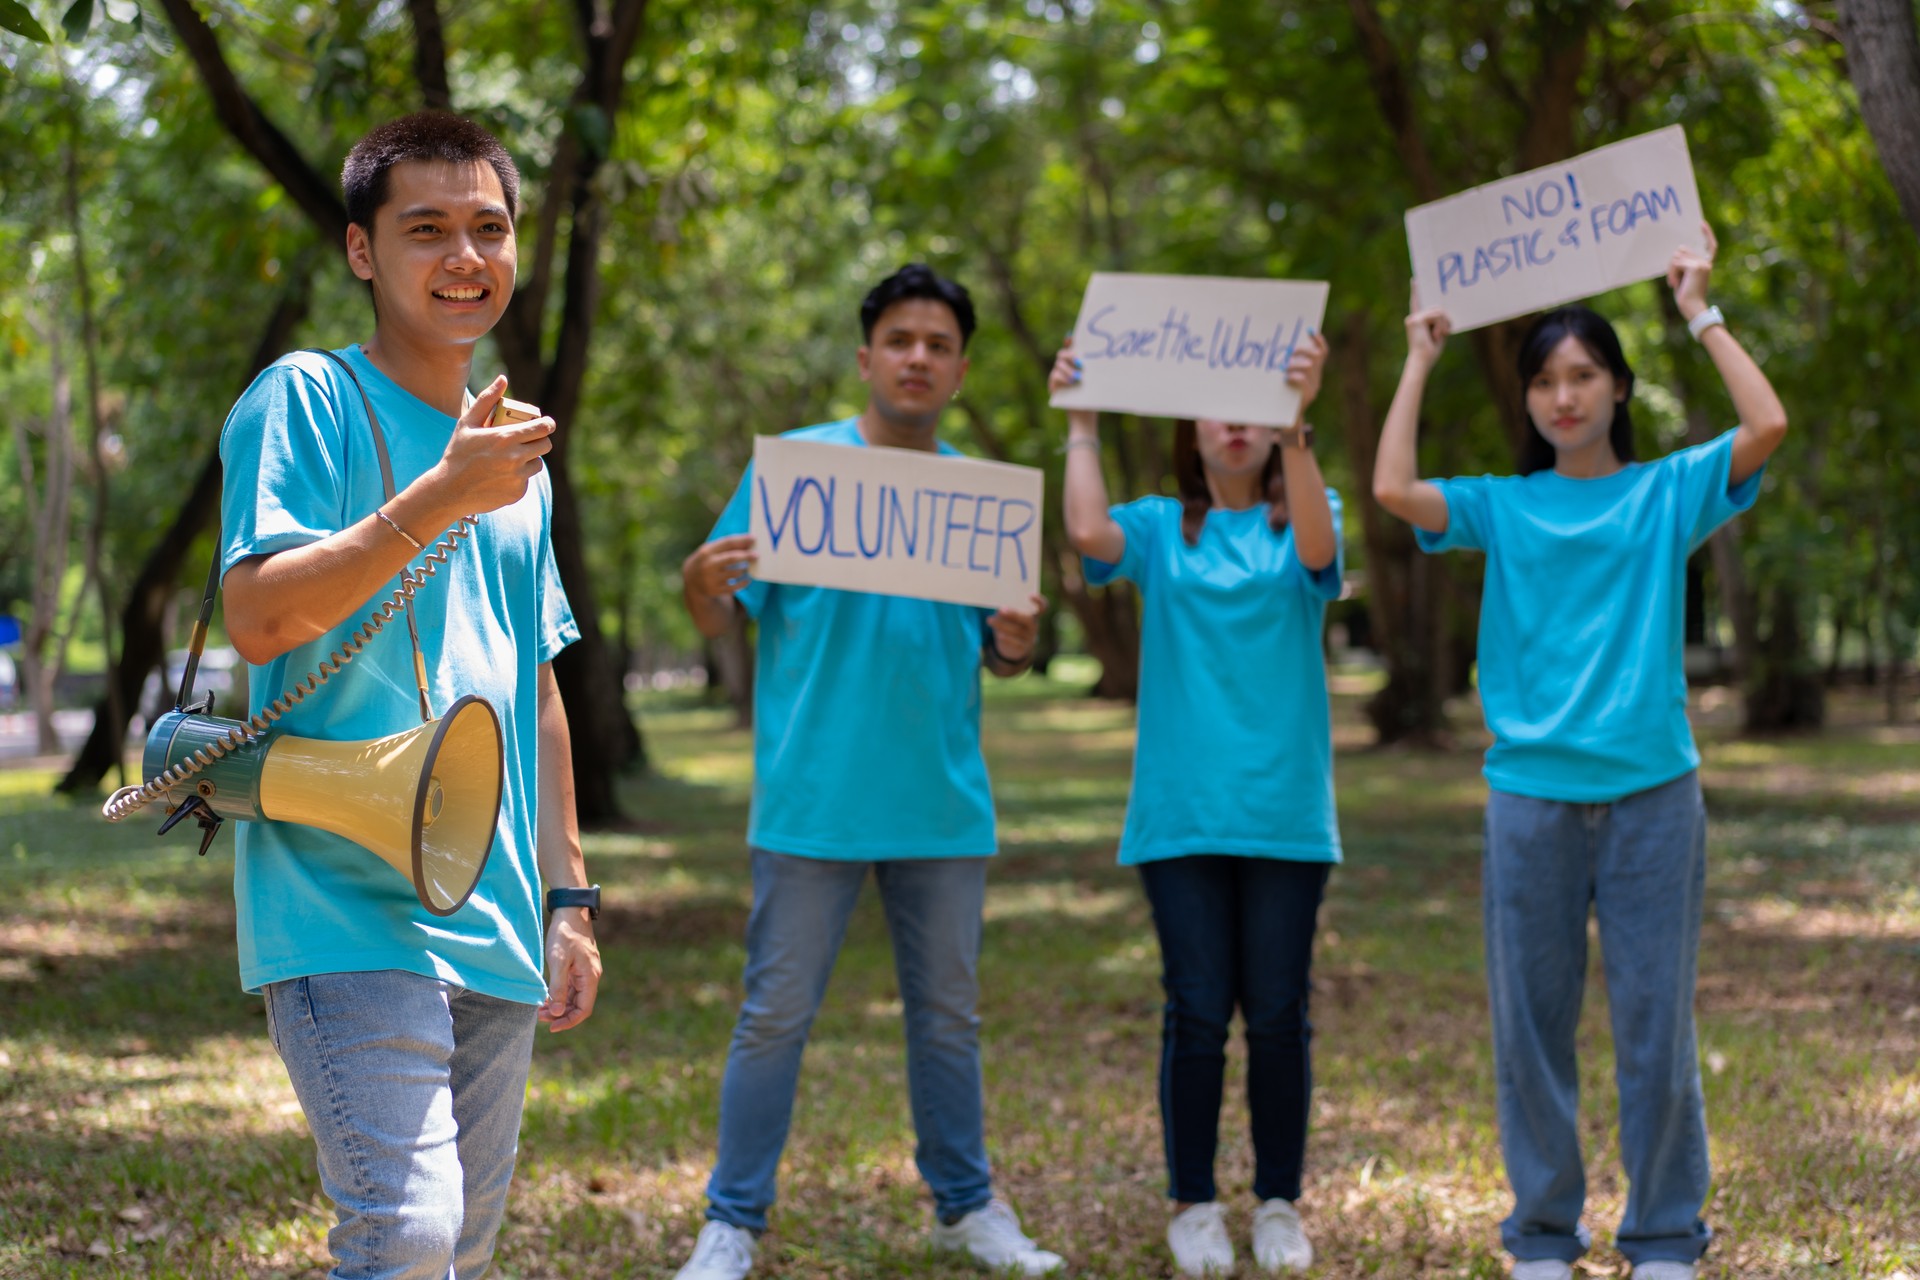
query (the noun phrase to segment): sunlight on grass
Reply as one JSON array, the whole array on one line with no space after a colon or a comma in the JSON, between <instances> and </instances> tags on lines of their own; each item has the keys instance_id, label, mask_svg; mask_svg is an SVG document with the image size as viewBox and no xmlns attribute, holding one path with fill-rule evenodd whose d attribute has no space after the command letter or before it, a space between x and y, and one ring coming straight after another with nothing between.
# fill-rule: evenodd
<instances>
[{"instance_id":1,"label":"sunlight on grass","mask_svg":"<svg viewBox=\"0 0 1920 1280\"><path fill-rule=\"evenodd\" d=\"M184 840L154 841L150 824L107 827L90 806L47 799L52 774L0 772L0 1125L0 1276L268 1276L318 1274L331 1212L321 1199L305 1127L265 1033L260 1001L236 989L229 836L203 861ZM1701 1280L1920 1276L1913 1210L1920 1118L1920 788L1915 730L1861 727L1814 738L1749 743L1706 734L1711 866L1698 1007L1716 1175L1709 1214L1719 1235ZM1037 1236L1101 1280L1165 1277L1163 1177L1154 1086L1160 1019L1159 956L1135 874L1113 864L1131 768L1132 710L1078 697L1097 672L1067 661L1059 677L989 685L985 722L1005 850L991 872L981 973L989 1136L997 1181ZM724 1056L737 1007L750 888L744 834L751 742L729 713L679 691L641 700L658 774L627 786L628 829L588 833L589 871L606 886L603 1001L580 1031L539 1038L500 1266L504 1277L668 1275L699 1230ZM1342 749L1336 763L1347 860L1330 881L1315 970L1316 1096L1305 1211L1326 1276L1504 1277L1496 1226L1508 1207L1494 1121L1479 930L1480 777L1476 750L1439 754ZM870 891L854 918L806 1057L776 1218L756 1273L769 1279L976 1276L925 1253L926 1196L914 1167L896 986L884 920ZM1623 1205L1605 988L1595 966L1581 1024L1582 1125L1591 1189L1587 1220L1604 1242ZM1237 1224L1249 1209L1243 1046L1231 1046L1219 1170ZM1358 744L1371 672L1335 677L1337 740ZM1621 1257L1603 1244L1585 1275L1624 1275Z\"/></svg>"}]
</instances>

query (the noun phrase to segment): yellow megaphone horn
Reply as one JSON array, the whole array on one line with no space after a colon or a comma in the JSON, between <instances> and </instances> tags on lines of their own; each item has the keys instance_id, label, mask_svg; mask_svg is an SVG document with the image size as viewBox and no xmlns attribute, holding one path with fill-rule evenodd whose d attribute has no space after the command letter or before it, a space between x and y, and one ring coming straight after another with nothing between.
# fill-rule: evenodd
<instances>
[{"instance_id":1,"label":"yellow megaphone horn","mask_svg":"<svg viewBox=\"0 0 1920 1280\"><path fill-rule=\"evenodd\" d=\"M166 776L197 755L207 764L158 793L171 816L162 832L192 811L205 810L215 826L220 818L290 822L321 828L363 846L411 881L422 907L438 916L450 915L467 901L485 868L494 841L503 787L503 747L498 715L485 699L471 694L458 699L444 715L405 732L364 741L328 741L277 733L232 745L249 727L242 722L174 710L160 717L150 731L143 763L148 776Z\"/></svg>"}]
</instances>

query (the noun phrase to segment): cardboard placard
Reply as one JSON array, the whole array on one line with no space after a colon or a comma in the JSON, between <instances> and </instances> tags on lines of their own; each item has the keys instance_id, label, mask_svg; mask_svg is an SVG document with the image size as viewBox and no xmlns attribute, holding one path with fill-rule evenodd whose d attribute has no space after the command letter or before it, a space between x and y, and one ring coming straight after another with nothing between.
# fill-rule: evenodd
<instances>
[{"instance_id":1,"label":"cardboard placard","mask_svg":"<svg viewBox=\"0 0 1920 1280\"><path fill-rule=\"evenodd\" d=\"M1299 411L1299 394L1285 382L1286 367L1297 346L1323 323L1329 287L1326 282L1097 272L1090 278L1074 332L1074 354L1083 361L1082 382L1051 397L1057 408L1105 410L1171 418L1208 418L1251 425L1291 426Z\"/></svg>"},{"instance_id":2,"label":"cardboard placard","mask_svg":"<svg viewBox=\"0 0 1920 1280\"><path fill-rule=\"evenodd\" d=\"M754 578L997 608L1027 609L1039 582L1044 474L1036 468L904 449L855 446L764 435L755 440L750 531L755 541Z\"/></svg>"},{"instance_id":3,"label":"cardboard placard","mask_svg":"<svg viewBox=\"0 0 1920 1280\"><path fill-rule=\"evenodd\" d=\"M1673 250L1683 245L1702 249L1702 209L1683 129L1676 125L1594 150L1570 160L1482 186L1408 211L1405 217L1410 254L1421 307L1443 306L1456 333L1577 300L1665 273Z\"/></svg>"}]
</instances>

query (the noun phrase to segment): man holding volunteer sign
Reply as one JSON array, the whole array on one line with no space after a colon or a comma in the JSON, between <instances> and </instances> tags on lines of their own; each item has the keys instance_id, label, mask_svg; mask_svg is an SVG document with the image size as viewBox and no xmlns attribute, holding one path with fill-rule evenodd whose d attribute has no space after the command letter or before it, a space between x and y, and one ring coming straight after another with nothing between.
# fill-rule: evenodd
<instances>
[{"instance_id":1,"label":"man holding volunteer sign","mask_svg":"<svg viewBox=\"0 0 1920 1280\"><path fill-rule=\"evenodd\" d=\"M1785 408L1707 294L1717 243L1701 217L1683 139L1671 129L1408 213L1415 277L1405 369L1381 434L1373 483L1379 503L1414 526L1423 550L1476 550L1487 557L1478 645L1479 693L1494 742L1488 752L1483 895L1501 1139L1515 1204L1502 1232L1518 1280L1567 1280L1590 1242L1578 1124L1576 1034L1586 975L1588 914L1597 915L1617 1061L1620 1154L1630 1189L1615 1241L1639 1280L1690 1280L1712 1234L1701 1215L1711 1178L1693 1010L1704 884L1706 822L1681 660L1687 559L1715 530L1757 500L1764 466L1788 429ZM1663 274L1678 310L1724 380L1739 423L1712 441L1638 463L1629 408L1634 379L1614 327L1586 306L1560 306L1535 320L1518 348L1518 379L1531 428L1515 475L1421 479L1416 454L1423 389L1450 332L1567 300L1570 279L1509 266L1477 284L1467 254L1527 215L1556 183L1604 206L1566 223L1569 233L1604 228L1615 256L1588 258L1583 293ZM1477 223L1439 226L1440 209L1477 209ZM1564 255L1595 251L1591 237Z\"/></svg>"},{"instance_id":2,"label":"man holding volunteer sign","mask_svg":"<svg viewBox=\"0 0 1920 1280\"><path fill-rule=\"evenodd\" d=\"M933 1244L997 1269L1038 1276L1064 1264L1023 1234L1010 1206L994 1197L984 1137L977 978L987 860L997 849L993 805L980 740L980 669L1011 677L1029 666L1037 630L1038 476L1027 469L963 463L936 435L941 415L963 380L975 314L965 289L915 264L883 280L863 300L858 365L870 399L860 416L765 440L706 544L689 556L683 569L685 604L703 635L720 636L744 610L759 622L755 704L755 779L749 833L755 894L746 937L745 995L722 1079L717 1160L708 1185L708 1221L678 1280L738 1280L751 1270L758 1234L766 1228L805 1041L868 870L877 879L892 938L904 1014L917 1163L934 1196Z\"/></svg>"},{"instance_id":3,"label":"man holding volunteer sign","mask_svg":"<svg viewBox=\"0 0 1920 1280\"><path fill-rule=\"evenodd\" d=\"M1166 996L1158 1087L1172 1214L1165 1237L1181 1275L1228 1274L1236 1261L1214 1175L1227 1040L1236 1006L1244 1018L1256 1206L1249 1235L1256 1264L1270 1273L1309 1267L1314 1254L1298 1211L1311 1100L1309 972L1318 906L1341 849L1334 804L1329 697L1320 643L1325 605L1342 590L1339 498L1321 478L1304 412L1319 390L1328 348L1320 334L1326 283L1105 274L1091 280L1075 333L1057 358L1049 383L1055 405L1068 407L1065 525L1093 586L1126 578L1141 588L1143 606L1138 731L1120 862L1137 867L1153 912ZM1178 492L1109 506L1095 407L1174 416L1171 465Z\"/></svg>"}]
</instances>

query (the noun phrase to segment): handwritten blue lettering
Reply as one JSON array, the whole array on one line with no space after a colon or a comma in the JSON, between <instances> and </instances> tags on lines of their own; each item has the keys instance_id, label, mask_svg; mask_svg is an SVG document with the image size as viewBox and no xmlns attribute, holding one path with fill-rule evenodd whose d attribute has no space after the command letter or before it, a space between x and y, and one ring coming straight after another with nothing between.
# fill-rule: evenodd
<instances>
[{"instance_id":1,"label":"handwritten blue lettering","mask_svg":"<svg viewBox=\"0 0 1920 1280\"><path fill-rule=\"evenodd\" d=\"M1544 242L1548 231L1541 229L1501 238L1472 250L1470 259L1462 252L1443 254L1438 262L1442 295L1456 288L1470 288L1484 279L1497 279L1509 272L1547 264L1555 258L1555 250Z\"/></svg>"},{"instance_id":2,"label":"handwritten blue lettering","mask_svg":"<svg viewBox=\"0 0 1920 1280\"><path fill-rule=\"evenodd\" d=\"M837 477L798 476L789 483L782 501L776 501L764 477L755 477L768 540L775 552L787 545L804 557L905 560L998 578L1013 570L1025 581L1031 571L1022 540L1038 523L1038 510L1032 501L981 494L875 484L871 496L865 481L852 481L852 502L842 502ZM874 507L871 518L866 512L869 496Z\"/></svg>"},{"instance_id":3,"label":"handwritten blue lettering","mask_svg":"<svg viewBox=\"0 0 1920 1280\"><path fill-rule=\"evenodd\" d=\"M994 575L1000 577L1002 570L1002 555L1007 541L1011 538L1019 563L1019 577L1024 581L1028 577L1023 545L1019 540L1033 524L1036 516L1033 503L1018 499L1005 499L1000 506L994 564ZM1008 512L1017 510L1024 518L1018 526L1011 529L1007 528Z\"/></svg>"},{"instance_id":4,"label":"handwritten blue lettering","mask_svg":"<svg viewBox=\"0 0 1920 1280\"><path fill-rule=\"evenodd\" d=\"M977 510L978 495L954 493L948 505L948 517L945 523L941 554L938 560L942 567L954 567L948 556L951 544L951 534L955 529L967 529L969 521L965 519L957 520L953 518L955 511L962 502L974 502Z\"/></svg>"},{"instance_id":5,"label":"handwritten blue lettering","mask_svg":"<svg viewBox=\"0 0 1920 1280\"><path fill-rule=\"evenodd\" d=\"M1679 216L1681 208L1677 190L1669 184L1665 189L1636 191L1629 196L1606 203L1596 203L1589 212L1589 226L1596 244L1606 234L1621 238L1631 233L1643 222L1658 222L1663 211L1671 216Z\"/></svg>"},{"instance_id":6,"label":"handwritten blue lettering","mask_svg":"<svg viewBox=\"0 0 1920 1280\"><path fill-rule=\"evenodd\" d=\"M831 499L826 488L816 479L804 476L796 485L789 499L789 511L791 515L795 548L804 555L818 554L826 542L831 524ZM807 547L803 538L803 524L800 518L803 500L809 489L818 497L822 511L820 535L811 548Z\"/></svg>"},{"instance_id":7,"label":"handwritten blue lettering","mask_svg":"<svg viewBox=\"0 0 1920 1280\"><path fill-rule=\"evenodd\" d=\"M781 539L791 521L797 501L798 491L797 485L790 493L781 519L777 522L773 519L764 476L756 475L757 484L773 550L778 552Z\"/></svg>"},{"instance_id":8,"label":"handwritten blue lettering","mask_svg":"<svg viewBox=\"0 0 1920 1280\"><path fill-rule=\"evenodd\" d=\"M883 495L876 494L875 540L872 549L868 549L865 537L863 512L864 498L864 482L856 482L855 520L855 534L861 555L870 560L880 554L885 540L885 529L886 509Z\"/></svg>"},{"instance_id":9,"label":"handwritten blue lettering","mask_svg":"<svg viewBox=\"0 0 1920 1280\"><path fill-rule=\"evenodd\" d=\"M1100 325L1117 307L1107 306L1088 319L1087 332L1090 338L1099 340L1100 346L1089 345L1080 355L1084 359L1096 359L1135 356L1148 352L1159 333L1154 329L1124 330L1118 333L1110 333Z\"/></svg>"},{"instance_id":10,"label":"handwritten blue lettering","mask_svg":"<svg viewBox=\"0 0 1920 1280\"><path fill-rule=\"evenodd\" d=\"M888 515L886 555L891 559L894 555L894 535L897 530L900 535L900 541L904 544L906 558L911 559L915 556L917 547L920 491L916 490L913 495L913 513L911 519L906 519L900 492L897 487L888 487L887 492L889 496L887 504Z\"/></svg>"},{"instance_id":11,"label":"handwritten blue lettering","mask_svg":"<svg viewBox=\"0 0 1920 1280\"><path fill-rule=\"evenodd\" d=\"M838 558L854 558L856 554L853 550L842 551L838 548L836 536L837 522L834 518L837 478L830 477L827 482L826 517L827 541L827 551L830 556ZM856 496L856 522L857 518L857 494Z\"/></svg>"}]
</instances>

